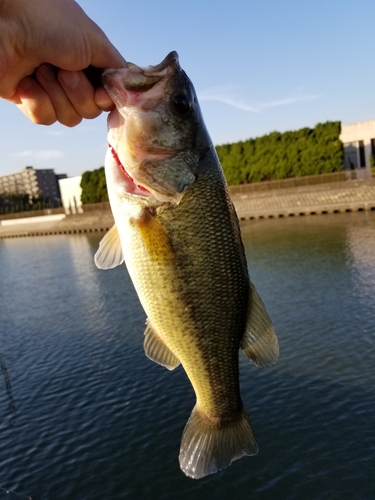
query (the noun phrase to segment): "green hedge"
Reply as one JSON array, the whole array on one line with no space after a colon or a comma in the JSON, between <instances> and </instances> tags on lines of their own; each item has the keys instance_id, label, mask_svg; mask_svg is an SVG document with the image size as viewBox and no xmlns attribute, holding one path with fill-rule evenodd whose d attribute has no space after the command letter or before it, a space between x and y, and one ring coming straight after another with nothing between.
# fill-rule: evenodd
<instances>
[{"instance_id":1,"label":"green hedge","mask_svg":"<svg viewBox=\"0 0 375 500\"><path fill-rule=\"evenodd\" d=\"M233 185L270 180L280 179L340 171L343 167L343 145L339 138L341 130L341 123L337 121L319 124L313 129L305 128L295 131L282 133L276 132L254 139L216 146L217 152L226 176L229 185Z\"/></svg>"},{"instance_id":2,"label":"green hedge","mask_svg":"<svg viewBox=\"0 0 375 500\"><path fill-rule=\"evenodd\" d=\"M254 139L216 146L217 152L226 176L229 185L235 185L268 180L274 180L341 171L343 167L343 145L339 138L341 130L341 123L337 121L319 124L313 129L305 128L295 131L282 133L276 132ZM93 171L86 171L82 176L81 184L82 190L81 200L83 204L95 203L108 201L108 196L104 168L103 166Z\"/></svg>"},{"instance_id":3,"label":"green hedge","mask_svg":"<svg viewBox=\"0 0 375 500\"><path fill-rule=\"evenodd\" d=\"M108 201L108 196L104 166L92 171L87 171L83 173L80 185L82 189L81 200L82 204L86 204L103 202Z\"/></svg>"}]
</instances>

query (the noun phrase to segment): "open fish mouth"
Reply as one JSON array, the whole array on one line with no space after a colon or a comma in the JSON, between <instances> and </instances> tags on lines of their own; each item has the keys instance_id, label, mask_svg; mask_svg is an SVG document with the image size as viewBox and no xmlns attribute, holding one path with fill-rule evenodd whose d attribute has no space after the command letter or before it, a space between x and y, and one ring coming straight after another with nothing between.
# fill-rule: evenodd
<instances>
[{"instance_id":1,"label":"open fish mouth","mask_svg":"<svg viewBox=\"0 0 375 500\"><path fill-rule=\"evenodd\" d=\"M198 119L194 116L196 98L192 85L179 65L177 52L171 52L160 64L144 68L129 64L127 68L106 70L102 76L103 84L116 106L108 116L108 137L109 149L108 154L109 168L113 169L114 178L120 182L121 188L129 195L148 199L148 203L166 203L179 204L185 190L195 182L197 165L199 161L199 154L195 149Z\"/></svg>"},{"instance_id":2,"label":"open fish mouth","mask_svg":"<svg viewBox=\"0 0 375 500\"><path fill-rule=\"evenodd\" d=\"M116 151L109 143L108 145L109 149L114 160L117 166L120 170L125 180L126 184L126 192L132 195L146 197L151 197L152 193L144 187L140 185L135 183L134 180L127 171L123 164L122 164Z\"/></svg>"},{"instance_id":3,"label":"open fish mouth","mask_svg":"<svg viewBox=\"0 0 375 500\"><path fill-rule=\"evenodd\" d=\"M150 187L150 189L138 183L134 179L127 170L123 163L122 163L118 154L114 147L108 142L108 147L111 155L125 182L126 193L133 196L141 197L145 198L156 197L157 200L163 194L156 192L158 191ZM177 153L164 150L157 150L147 153L148 160L157 160L171 158Z\"/></svg>"}]
</instances>

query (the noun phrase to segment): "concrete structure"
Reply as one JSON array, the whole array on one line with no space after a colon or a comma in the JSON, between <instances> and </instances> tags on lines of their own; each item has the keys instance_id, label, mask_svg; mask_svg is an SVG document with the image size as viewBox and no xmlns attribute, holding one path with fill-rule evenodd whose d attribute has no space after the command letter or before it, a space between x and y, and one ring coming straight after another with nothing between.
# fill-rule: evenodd
<instances>
[{"instance_id":1,"label":"concrete structure","mask_svg":"<svg viewBox=\"0 0 375 500\"><path fill-rule=\"evenodd\" d=\"M3 193L12 194L17 193L29 195L30 199L42 193L45 198L48 198L54 207L60 207L60 196L59 187L56 176L53 169L45 169L43 170L35 169L31 166L25 166L21 172L0 177L0 195Z\"/></svg>"},{"instance_id":2,"label":"concrete structure","mask_svg":"<svg viewBox=\"0 0 375 500\"><path fill-rule=\"evenodd\" d=\"M67 216L64 214L53 214L51 215L47 215L32 217L24 218L20 218L5 220L0 220L0 226L5 226L22 225L26 224L26 225L42 223L57 222L62 220Z\"/></svg>"},{"instance_id":3,"label":"concrete structure","mask_svg":"<svg viewBox=\"0 0 375 500\"><path fill-rule=\"evenodd\" d=\"M352 170L356 170L356 174L357 179L364 178L371 178L371 173L370 166L371 156L375 156L375 120L368 121L347 125L342 125L342 128L340 138L344 145L344 169L349 171Z\"/></svg>"},{"instance_id":4,"label":"concrete structure","mask_svg":"<svg viewBox=\"0 0 375 500\"><path fill-rule=\"evenodd\" d=\"M262 192L244 192L231 196L240 220L270 218L300 216L359 211L375 211L375 179L346 181L317 185L303 186L271 190Z\"/></svg>"},{"instance_id":5,"label":"concrete structure","mask_svg":"<svg viewBox=\"0 0 375 500\"><path fill-rule=\"evenodd\" d=\"M80 175L75 177L65 178L59 180L59 185L61 197L62 206L64 207L66 214L75 214L83 212L81 199L82 189L80 185L82 177Z\"/></svg>"},{"instance_id":6,"label":"concrete structure","mask_svg":"<svg viewBox=\"0 0 375 500\"><path fill-rule=\"evenodd\" d=\"M261 192L241 192L231 197L240 220L255 220L274 218L284 218L304 216L313 216L351 212L375 212L375 179L354 181L345 181L327 184L278 189ZM31 225L29 220L25 218L23 224L3 223L6 221L1 221L0 228L0 239L9 238L45 235L55 235L100 232L108 231L114 224L113 217L108 203L98 204L105 207L99 210L86 211L82 214L70 215L60 220L53 220L53 218L39 218Z\"/></svg>"}]
</instances>

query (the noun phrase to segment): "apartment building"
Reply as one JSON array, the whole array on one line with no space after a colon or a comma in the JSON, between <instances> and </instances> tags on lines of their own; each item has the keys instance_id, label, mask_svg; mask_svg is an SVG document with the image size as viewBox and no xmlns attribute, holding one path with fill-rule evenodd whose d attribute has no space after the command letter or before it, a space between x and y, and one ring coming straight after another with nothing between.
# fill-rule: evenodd
<instances>
[{"instance_id":1,"label":"apartment building","mask_svg":"<svg viewBox=\"0 0 375 500\"><path fill-rule=\"evenodd\" d=\"M4 193L24 193L29 195L30 199L40 193L45 197L49 199L53 206L58 207L61 205L60 198L60 193L58 180L67 176L65 175L56 175L53 169L35 169L31 166L25 166L22 171L17 173L3 176L0 176L0 195Z\"/></svg>"}]
</instances>

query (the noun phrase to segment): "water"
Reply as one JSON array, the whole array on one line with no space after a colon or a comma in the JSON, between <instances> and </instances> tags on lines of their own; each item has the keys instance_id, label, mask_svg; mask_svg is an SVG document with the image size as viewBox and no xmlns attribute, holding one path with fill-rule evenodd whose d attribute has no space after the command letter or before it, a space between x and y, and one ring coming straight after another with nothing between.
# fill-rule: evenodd
<instances>
[{"instance_id":1,"label":"water","mask_svg":"<svg viewBox=\"0 0 375 500\"><path fill-rule=\"evenodd\" d=\"M375 497L375 213L361 213L280 220L253 221L243 226L243 235L252 278L267 305L279 337L282 356L275 368L260 370L240 355L241 390L260 448L258 456L242 458L223 472L198 481L186 478L179 469L178 457L181 434L194 404L194 394L181 366L172 373L145 358L142 346L145 317L124 266L110 271L98 271L92 261L100 237L95 235L55 236L0 241L0 487L17 492L7 494L0 488L0 499L20 500L30 496L34 500L158 499L201 500L348 499L369 500Z\"/></svg>"}]
</instances>

